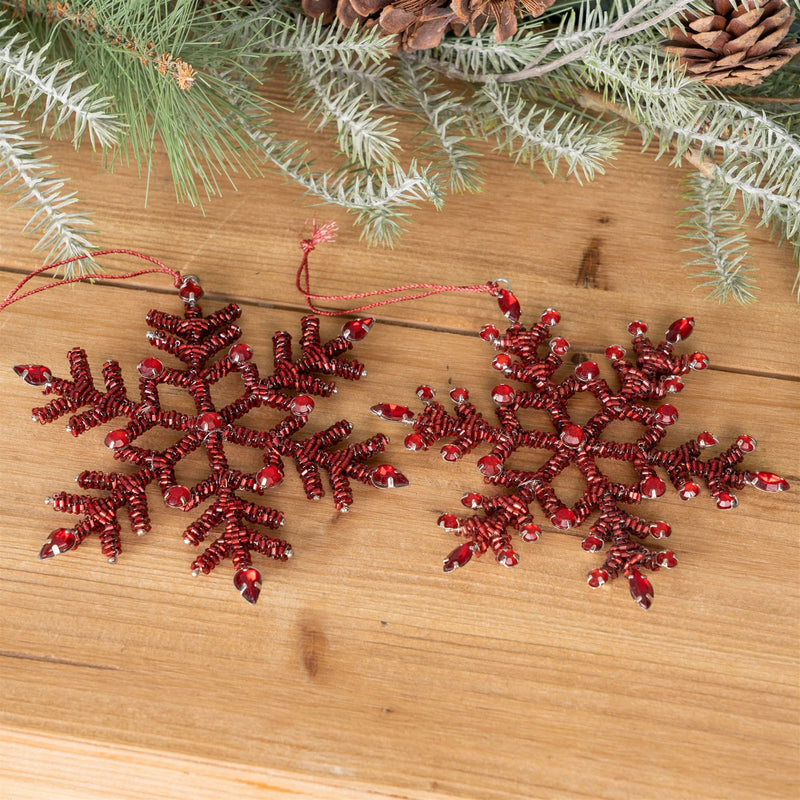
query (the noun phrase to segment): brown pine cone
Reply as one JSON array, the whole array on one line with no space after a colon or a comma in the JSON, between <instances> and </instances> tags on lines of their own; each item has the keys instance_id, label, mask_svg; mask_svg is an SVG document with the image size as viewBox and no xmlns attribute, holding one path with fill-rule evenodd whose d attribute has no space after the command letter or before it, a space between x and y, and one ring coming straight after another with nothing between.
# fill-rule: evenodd
<instances>
[{"instance_id":1,"label":"brown pine cone","mask_svg":"<svg viewBox=\"0 0 800 800\"><path fill-rule=\"evenodd\" d=\"M710 0L709 11L713 12L705 16L687 15L671 30L671 40L664 44L665 51L679 55L689 74L697 76L708 84L717 86L754 85L792 59L800 50L800 43L786 36L795 17L795 12L782 0L748 0L740 4L724 0Z\"/></svg>"}]
</instances>

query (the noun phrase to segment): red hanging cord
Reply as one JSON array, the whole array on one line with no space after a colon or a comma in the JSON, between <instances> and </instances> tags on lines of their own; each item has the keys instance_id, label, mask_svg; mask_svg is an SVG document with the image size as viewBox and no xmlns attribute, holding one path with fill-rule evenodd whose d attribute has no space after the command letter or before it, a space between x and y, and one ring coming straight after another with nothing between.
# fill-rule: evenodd
<instances>
[{"instance_id":1,"label":"red hanging cord","mask_svg":"<svg viewBox=\"0 0 800 800\"><path fill-rule=\"evenodd\" d=\"M496 282L468 286L421 283L413 283L386 289L380 289L364 292L334 295L322 295L311 292L308 257L318 244L334 240L337 228L336 223L330 222L318 227L314 221L312 236L299 242L304 255L296 273L296 287L305 298L308 306L314 313L327 316L336 316L356 313L378 307L411 300L416 300L437 294L453 292L497 294L498 288ZM357 300L387 295L401 295L341 310L331 310L322 308L315 304L319 301Z\"/></svg>"},{"instance_id":2,"label":"red hanging cord","mask_svg":"<svg viewBox=\"0 0 800 800\"><path fill-rule=\"evenodd\" d=\"M106 249L72 257L40 267L28 274L17 284L0 304L0 311L12 304L32 295L63 285L86 281L98 281L121 280L132 278L151 273L164 273L172 276L176 287L180 286L182 279L181 274L166 265L154 257L130 249ZM89 258L112 254L120 254L129 255L153 263L156 267L118 274L104 274L84 275L53 281L40 287L19 294L20 290L34 277L46 271Z\"/></svg>"}]
</instances>

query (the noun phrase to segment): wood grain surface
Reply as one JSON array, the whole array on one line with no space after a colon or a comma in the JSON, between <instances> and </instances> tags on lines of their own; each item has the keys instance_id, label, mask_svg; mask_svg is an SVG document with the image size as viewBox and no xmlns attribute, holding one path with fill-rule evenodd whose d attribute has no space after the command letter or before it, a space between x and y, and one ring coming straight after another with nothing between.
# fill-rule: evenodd
<instances>
[{"instance_id":1,"label":"wood grain surface","mask_svg":"<svg viewBox=\"0 0 800 800\"><path fill-rule=\"evenodd\" d=\"M693 315L698 323L688 348L706 351L713 367L688 376L668 445L710 429L725 443L746 431L760 444L744 465L782 473L796 485L782 496L742 490L738 509L719 512L707 495L685 504L670 492L642 513L671 522L679 569L654 575L654 607L643 613L621 581L592 592L584 574L601 559L581 551L581 531L559 535L550 526L513 571L484 559L446 576L440 562L454 543L435 523L440 512L457 510L462 492L480 487L473 460L447 465L434 453L412 454L402 448L403 431L368 413L376 401L414 402L416 385L468 386L478 407L490 414L491 353L475 332L500 316L487 296L442 296L381 310L379 323L355 351L369 375L319 403L311 420L319 428L346 417L360 440L381 429L393 438L385 457L412 479L411 488L383 493L359 485L350 514L337 514L329 498L309 503L292 476L272 493L271 504L284 511L295 556L286 564L260 562L265 580L260 602L250 608L235 594L228 562L209 577L190 577L191 550L180 540L187 519L153 501L153 531L140 539L123 530L124 551L114 566L105 563L94 540L56 560L36 561L43 538L63 521L41 499L70 486L77 471L113 465L99 429L74 440L59 424L42 427L29 420L40 395L13 376L11 365L34 361L64 374L68 347L82 345L96 368L109 357L119 360L126 376L147 353L144 316L150 308L181 311L166 279L154 277L113 285L61 287L0 313L0 504L0 796L14 800L33 798L474 798L484 800L572 798L792 798L800 791L797 438L800 328L790 253L771 244L764 229L751 229L762 296L748 308L707 302L686 277L677 229L681 173L629 143L609 174L582 188L487 157L485 192L450 199L441 213L421 208L396 250L368 249L341 211L297 202L297 190L274 175L246 181L200 210L176 205L167 166L159 161L148 190L132 169L102 175L98 161L60 145L53 149L62 172L72 175L87 208L97 209L98 246L136 248L203 279L206 311L232 300L242 304L244 337L266 370L274 330L298 331L303 305L293 285L299 232L311 214L340 223L339 241L312 254L312 279L319 293L340 293L421 281L479 283L498 276L511 280L527 322L549 305L563 313L557 332L570 340L575 359L627 340L625 325L636 317L658 334L679 316ZM39 263L20 231L26 215L6 207L0 215L0 295ZM186 464L188 481L205 473L201 460ZM563 482L561 492L574 499L580 483ZM342 321L324 319L323 332L337 333Z\"/></svg>"}]
</instances>

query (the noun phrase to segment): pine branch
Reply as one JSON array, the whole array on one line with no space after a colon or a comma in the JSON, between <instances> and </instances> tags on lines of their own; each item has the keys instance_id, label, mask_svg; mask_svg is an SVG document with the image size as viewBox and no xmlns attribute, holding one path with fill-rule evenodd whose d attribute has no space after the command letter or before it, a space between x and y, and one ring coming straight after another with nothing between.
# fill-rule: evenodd
<instances>
[{"instance_id":1,"label":"pine branch","mask_svg":"<svg viewBox=\"0 0 800 800\"><path fill-rule=\"evenodd\" d=\"M688 204L682 212L690 218L681 225L689 231L683 237L697 242L687 250L696 254L700 257L689 263L689 267L705 267L701 272L693 273L692 277L704 279L700 286L710 287L707 297L723 302L731 298L742 304L754 301L755 281L753 277L753 269L749 262L746 231L736 212L731 208L727 189L717 176L709 177L696 173L687 179L684 198Z\"/></svg>"}]
</instances>

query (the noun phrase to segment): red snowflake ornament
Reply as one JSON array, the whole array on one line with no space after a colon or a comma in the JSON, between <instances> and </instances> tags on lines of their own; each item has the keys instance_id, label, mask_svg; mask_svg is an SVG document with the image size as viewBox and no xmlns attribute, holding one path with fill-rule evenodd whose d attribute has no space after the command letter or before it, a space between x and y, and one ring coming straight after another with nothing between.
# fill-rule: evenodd
<instances>
[{"instance_id":1,"label":"red snowflake ornament","mask_svg":"<svg viewBox=\"0 0 800 800\"><path fill-rule=\"evenodd\" d=\"M513 321L504 334L491 324L483 327L479 335L499 351L492 364L521 389L504 382L492 389L498 424L492 424L470 403L467 390L459 387L449 392L456 409L452 413L435 400L433 388L424 385L416 391L427 407L418 414L403 406L381 403L372 410L386 420L410 422L414 429L405 439L407 449L424 450L444 439L451 440L439 450L445 461L457 461L485 442L492 448L476 462L485 483L510 490L504 495L464 494L462 504L481 513L466 517L446 513L437 520L441 528L466 540L444 558L445 573L466 565L472 558L490 550L501 565L515 566L520 559L512 544L511 530L518 532L524 542L537 541L542 531L533 519L532 507L538 505L556 530L572 530L597 513L582 546L588 553L608 548L603 565L588 572L588 584L596 588L622 574L627 579L632 597L646 610L652 604L653 587L642 571L676 567L675 553L650 549L642 540L667 538L671 531L669 524L638 517L621 507L664 495L669 480L683 499L693 498L702 491L695 478L705 483L720 510L737 506L735 491L748 484L770 493L789 489L788 482L773 473L741 471L735 467L756 445L752 437L742 436L724 452L708 460L700 459L700 450L719 443L708 431L670 451L659 447L668 427L678 419L678 410L664 398L683 389L682 375L708 367L705 354L675 355L672 347L692 334L694 319L685 317L670 325L663 341L655 346L645 335L648 326L638 320L629 326L635 361L626 361L624 348L614 344L605 351L620 382L616 392L601 376L598 364L584 360L562 381L553 378L570 346L564 338L552 338L550 328L561 320L557 310L547 309L529 330L518 323L520 309L508 292L497 295L501 310ZM580 472L586 487L580 499L570 507L562 503L553 488L553 479L572 465ZM569 400L583 391L595 396L602 408L582 426L570 419ZM643 427L640 437L630 444L601 438L608 425L617 420L633 421ZM630 463L640 479L629 484L612 481L597 464L602 457ZM537 470L513 469L506 463L515 452L529 449L548 451L547 461ZM545 410L557 433L525 429L516 411L528 408Z\"/></svg>"},{"instance_id":2,"label":"red snowflake ornament","mask_svg":"<svg viewBox=\"0 0 800 800\"><path fill-rule=\"evenodd\" d=\"M247 495L260 495L283 481L285 460L294 461L307 498L318 499L324 494L321 472L327 473L336 509L346 512L354 499L350 483L354 480L380 488L404 486L409 481L390 465L371 467L365 462L385 449L388 439L380 433L365 441L335 450L351 433L352 425L344 419L305 439L296 438L314 407L313 396L328 397L337 389L320 375L357 380L365 374L362 364L340 357L368 332L372 319L354 320L345 324L340 335L322 344L318 317L306 316L301 320L300 359L293 360L291 334L281 331L273 337L273 370L269 376L261 377L250 346L240 341L241 331L234 323L242 311L233 303L205 317L197 302L203 293L197 278L187 275L178 290L185 309L183 318L154 309L145 317L152 329L146 334L152 346L185 365L175 368L160 357L147 357L138 364L139 398L130 397L117 361L107 361L102 368L105 391L97 389L84 351L78 347L68 352L71 380L57 378L43 365L21 365L13 368L29 385L43 386L43 394L57 396L46 405L33 410L33 420L45 424L70 414L67 430L75 436L119 417L128 423L110 430L104 440L115 459L133 465L132 473L85 471L76 476L80 488L104 491L102 497L61 492L48 499L56 510L82 516L75 527L53 530L39 553L43 560L75 548L91 534L98 534L103 554L113 563L121 551L119 512L124 508L134 533L142 534L150 530L146 487L156 485L166 505L189 513L208 500L208 505L183 533L185 542L199 547L214 529L223 529L192 563L193 574L209 573L225 558L234 562L234 586L249 603L257 602L263 577L252 564L252 552L284 562L292 553L290 545L256 528L276 529L284 523L283 513L250 500ZM200 448L207 454L211 474L194 486L183 486L175 473L182 459ZM232 469L225 450L229 443L262 451L263 467L252 474ZM157 387L164 385L186 390L197 407L193 415L163 408ZM230 375L237 375L243 384L240 397L222 408L215 407L210 387ZM250 428L238 422L245 415L261 407L282 411L282 420L267 429ZM175 441L163 450L137 446L137 439L156 427L175 432Z\"/></svg>"}]
</instances>

